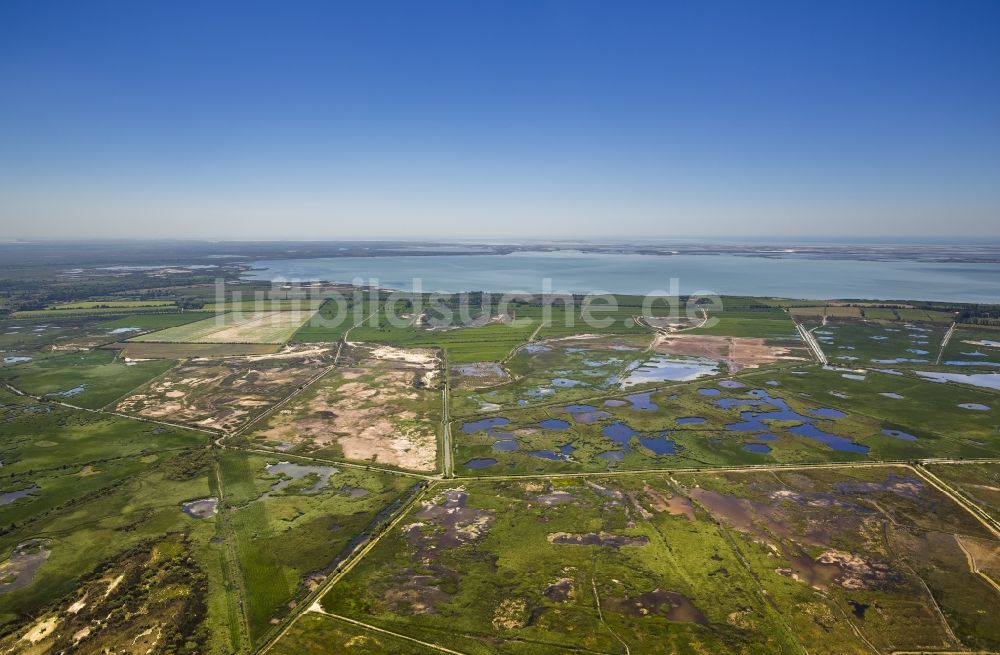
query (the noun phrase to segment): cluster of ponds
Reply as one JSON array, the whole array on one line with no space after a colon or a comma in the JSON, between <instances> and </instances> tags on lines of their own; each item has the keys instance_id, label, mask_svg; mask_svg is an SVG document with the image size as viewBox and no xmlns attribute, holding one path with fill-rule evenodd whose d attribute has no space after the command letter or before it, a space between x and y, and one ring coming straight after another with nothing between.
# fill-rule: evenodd
<instances>
[{"instance_id":1,"label":"cluster of ponds","mask_svg":"<svg viewBox=\"0 0 1000 655\"><path fill-rule=\"evenodd\" d=\"M599 350L580 347L564 347L562 351L580 366L551 370L552 377L545 383L527 390L524 398L517 400L519 406L528 406L532 401L545 399L554 395L558 389L575 388L586 388L600 390L618 387L624 388L647 383L688 381L718 373L720 363L711 359L658 354L646 359L635 361L626 366L626 360ZM524 352L535 353L550 352L554 348L542 343L534 343L524 347ZM496 391L483 394L487 400L480 409L485 412L499 408L490 399L499 395ZM635 351L634 346L612 345L607 348L614 351ZM468 374L460 370L463 375L472 375L471 370Z\"/></svg>"},{"instance_id":2,"label":"cluster of ponds","mask_svg":"<svg viewBox=\"0 0 1000 655\"><path fill-rule=\"evenodd\" d=\"M837 409L822 407L811 409L809 416L795 412L783 399L770 395L765 389L753 389L746 393L753 398L718 398L712 401L716 406L725 409L746 408L755 408L760 411L749 409L740 412L741 422L726 424L726 430L749 433L758 441L772 441L777 438L763 421L794 421L800 423L787 429L790 433L820 442L833 450L863 454L868 454L869 448L842 436L829 433L816 426L817 419L833 420L845 418L849 415ZM770 448L764 444L745 444L744 449L750 452L761 453L770 452Z\"/></svg>"},{"instance_id":3,"label":"cluster of ponds","mask_svg":"<svg viewBox=\"0 0 1000 655\"><path fill-rule=\"evenodd\" d=\"M890 333L870 336L871 340L885 342L893 339L904 338L908 340L900 344L900 352L906 353L896 357L870 359L873 364L930 364L931 346L929 339L933 329L907 324L900 328L885 327L883 332ZM994 353L984 352L978 347L993 348L1000 347L997 342L984 340L963 342L977 347L968 351L961 351L961 355L970 359L952 359L941 362L943 366L961 367L1000 368L1000 361L996 361ZM953 374L938 374L943 379L994 389L1000 388L1000 374L975 374L971 375ZM813 333L820 342L834 347L835 343L834 337L836 326L829 326ZM860 357L840 354L832 358L850 362L858 361ZM856 350L852 345L838 345L836 350L843 351ZM928 377L936 374L920 372Z\"/></svg>"},{"instance_id":4,"label":"cluster of ponds","mask_svg":"<svg viewBox=\"0 0 1000 655\"><path fill-rule=\"evenodd\" d=\"M498 429L509 424L510 420L502 417L494 417L465 423L461 428L462 432L469 434L479 432L486 432L494 441L492 449L497 452L512 452L520 450L520 446L513 432ZM558 451L548 450L541 450L525 451L528 455L552 461L569 460L577 448L569 442L560 446ZM571 423L560 419L546 419L538 422L537 427L550 430L566 430L571 427ZM497 460L490 458L476 458L466 462L465 466L472 469L482 469L497 464Z\"/></svg>"},{"instance_id":5,"label":"cluster of ponds","mask_svg":"<svg viewBox=\"0 0 1000 655\"><path fill-rule=\"evenodd\" d=\"M338 472L337 468L329 466L309 465L303 465L287 462L279 462L275 464L270 464L265 467L265 471L271 476L281 476L281 479L274 483L268 492L262 495L260 499L265 499L282 490L293 482L312 475L316 476L316 481L309 487L298 491L302 494L315 494L329 485L330 477Z\"/></svg>"},{"instance_id":6,"label":"cluster of ponds","mask_svg":"<svg viewBox=\"0 0 1000 655\"><path fill-rule=\"evenodd\" d=\"M264 500L283 490L295 481L302 480L310 476L315 476L315 480L311 486L297 490L298 494L308 495L315 494L330 485L330 478L339 471L336 467L328 466L303 465L289 462L279 462L265 466L266 473L273 476L281 476L278 480L274 482L268 491L259 496L257 500ZM182 510L193 517L202 519L209 518L217 513L218 498L210 497L182 503ZM345 486L340 491L352 498L359 498L367 495L368 491L362 488Z\"/></svg>"},{"instance_id":7,"label":"cluster of ponds","mask_svg":"<svg viewBox=\"0 0 1000 655\"><path fill-rule=\"evenodd\" d=\"M887 327L883 328L884 334L873 335L869 336L870 340L881 342L891 341L908 354L916 357L904 356L874 359L870 361L879 364L910 363L925 363L929 361L925 356L930 354L929 345L929 336L934 330L910 324L905 324L901 328ZM855 346L843 344L838 345L835 337L838 326L827 326L822 329L812 332L818 341L839 351L852 351L857 350ZM847 354L838 354L831 358L850 362L859 361L859 357Z\"/></svg>"},{"instance_id":8,"label":"cluster of ponds","mask_svg":"<svg viewBox=\"0 0 1000 655\"><path fill-rule=\"evenodd\" d=\"M740 420L723 426L725 430L746 435L747 440L742 446L743 450L756 454L769 454L773 449L766 443L778 440L769 422L788 422L794 424L784 429L791 434L816 441L836 451L867 455L870 449L850 438L827 431L826 426L850 415L836 408L818 406L799 412L793 410L786 401L764 389L753 389L742 392L742 397L724 396L724 391L745 388L743 383L733 380L721 380L716 386L699 388L696 392L707 397L717 408L738 411ZM657 456L677 454L681 448L666 430L649 434L638 431L622 420L615 419L601 428L601 435L615 445L596 456L609 462L621 462L631 450L636 441ZM589 425L613 418L611 413L595 405L583 404L570 404L552 409L567 414L569 419L550 418L539 421L534 427L549 430L569 430L573 424ZM513 452L522 450L514 432L506 429L511 420L503 417L492 417L464 423L461 428L463 434L484 433L495 441L492 447L495 452ZM624 407L637 412L658 410L659 406L651 398L652 391L603 401L605 407ZM524 451L527 455L552 460L569 460L576 449L570 439L557 450ZM497 459L484 457L470 460L464 466L475 469L485 468L498 464ZM681 416L674 419L678 426L707 424L707 419L700 416ZM916 437L900 430L884 429L882 435L912 442Z\"/></svg>"}]
</instances>

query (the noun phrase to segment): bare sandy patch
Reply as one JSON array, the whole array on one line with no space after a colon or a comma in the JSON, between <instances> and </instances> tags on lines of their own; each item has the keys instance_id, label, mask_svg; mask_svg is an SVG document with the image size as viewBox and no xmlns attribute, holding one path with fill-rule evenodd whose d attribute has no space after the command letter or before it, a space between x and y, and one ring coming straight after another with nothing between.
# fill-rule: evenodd
<instances>
[{"instance_id":1,"label":"bare sandy patch","mask_svg":"<svg viewBox=\"0 0 1000 655\"><path fill-rule=\"evenodd\" d=\"M796 346L776 345L762 338L717 336L679 333L680 334L661 334L656 337L653 344L653 350L657 353L702 357L726 363L730 371L734 373L745 368L756 368L762 365L787 360L807 360L805 349Z\"/></svg>"},{"instance_id":2,"label":"bare sandy patch","mask_svg":"<svg viewBox=\"0 0 1000 655\"><path fill-rule=\"evenodd\" d=\"M55 615L39 621L32 626L22 637L22 641L26 641L35 644L41 641L54 632L60 621Z\"/></svg>"},{"instance_id":3,"label":"bare sandy patch","mask_svg":"<svg viewBox=\"0 0 1000 655\"><path fill-rule=\"evenodd\" d=\"M290 346L273 356L267 355L192 360L180 365L119 402L117 409L121 412L227 430L233 429L290 394L331 363L332 347Z\"/></svg>"},{"instance_id":4,"label":"bare sandy patch","mask_svg":"<svg viewBox=\"0 0 1000 655\"><path fill-rule=\"evenodd\" d=\"M284 444L306 444L309 449L338 448L346 459L374 462L412 470L435 470L437 461L437 436L441 407L441 393L438 387L440 360L433 351L405 349L379 346L374 348L354 348L351 355L356 361L350 368L338 368L314 384L308 392L299 395L276 415L269 417L253 436Z\"/></svg>"}]
</instances>

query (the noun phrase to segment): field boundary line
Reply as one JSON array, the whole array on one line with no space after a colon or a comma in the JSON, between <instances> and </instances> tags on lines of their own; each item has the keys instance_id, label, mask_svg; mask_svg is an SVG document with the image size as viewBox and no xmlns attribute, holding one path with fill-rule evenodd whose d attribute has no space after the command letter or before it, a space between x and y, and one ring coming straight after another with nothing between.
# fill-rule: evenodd
<instances>
[{"instance_id":1,"label":"field boundary line","mask_svg":"<svg viewBox=\"0 0 1000 655\"><path fill-rule=\"evenodd\" d=\"M414 493L412 498L400 505L395 514L383 527L364 544L360 544L339 564L337 569L312 592L299 603L298 608L287 620L286 625L255 652L262 654L270 650L287 632L299 617L320 603L320 599L375 547L382 538L393 530L405 518L412 508L432 490L437 484L436 480L432 480Z\"/></svg>"},{"instance_id":2,"label":"field boundary line","mask_svg":"<svg viewBox=\"0 0 1000 655\"><path fill-rule=\"evenodd\" d=\"M262 449L239 445L233 445L228 448L237 451L271 456L276 457L296 458L348 468L391 474L428 481L433 481L439 479L436 474L423 474L415 472L340 460L331 458L318 457L313 455Z\"/></svg>"},{"instance_id":3,"label":"field boundary line","mask_svg":"<svg viewBox=\"0 0 1000 655\"><path fill-rule=\"evenodd\" d=\"M942 340L937 357L935 361L935 365L939 365L943 356L944 352L950 341L957 326L957 322L953 321L946 332Z\"/></svg>"},{"instance_id":4,"label":"field boundary line","mask_svg":"<svg viewBox=\"0 0 1000 655\"><path fill-rule=\"evenodd\" d=\"M767 464L731 466L713 466L640 469L629 470L531 474L517 475L474 476L456 477L455 481L512 481L538 479L604 477L618 477L634 475L646 475L696 473L739 473L774 470L792 470L895 467L914 468L913 460L872 460L874 461ZM1000 459L992 458L980 458L967 460L945 459L921 459L919 464L955 464L1000 463Z\"/></svg>"},{"instance_id":5,"label":"field boundary line","mask_svg":"<svg viewBox=\"0 0 1000 655\"><path fill-rule=\"evenodd\" d=\"M226 447L223 443L225 439L245 434L260 421L272 415L286 404L337 368L345 345L348 345L347 338L351 330L369 319L373 313L347 329L341 339L337 343L337 348L331 363L315 375L299 386L285 397L245 424L227 434L216 442L220 448ZM302 325L303 325L319 312L318 307ZM306 343L319 343L317 342L302 342Z\"/></svg>"},{"instance_id":6,"label":"field boundary line","mask_svg":"<svg viewBox=\"0 0 1000 655\"><path fill-rule=\"evenodd\" d=\"M293 399L298 395L309 388L319 380L331 372L336 368L336 361L339 356L340 348L338 344L338 350L333 363L323 369L294 390L285 397L248 422L236 429L226 434L224 438L228 438L238 436L247 432L260 421L271 416L278 410ZM220 443L220 447L225 447Z\"/></svg>"},{"instance_id":7,"label":"field boundary line","mask_svg":"<svg viewBox=\"0 0 1000 655\"><path fill-rule=\"evenodd\" d=\"M808 654L808 652L797 639L794 631L787 621L784 615L761 582L758 575L735 540L727 527L720 521L715 521L719 533L752 583L757 595L762 603L770 609L776 619L785 630L790 640L803 653ZM686 498L691 504L700 508L711 517L712 513L707 510L701 502L691 496L682 489L680 484L672 476L668 476L669 482L676 492Z\"/></svg>"},{"instance_id":8,"label":"field boundary line","mask_svg":"<svg viewBox=\"0 0 1000 655\"><path fill-rule=\"evenodd\" d=\"M952 534L953 537L965 555L969 565L970 571L980 576L992 587L1000 594L1000 584L984 572L979 569L974 557L966 547L962 541L960 534Z\"/></svg>"},{"instance_id":9,"label":"field boundary line","mask_svg":"<svg viewBox=\"0 0 1000 655\"><path fill-rule=\"evenodd\" d=\"M630 649L628 645L607 623L604 618L600 603L600 599L596 585L595 577L592 572L591 578L592 590L599 620L613 637L620 643L625 650L625 655L630 655Z\"/></svg>"},{"instance_id":10,"label":"field boundary line","mask_svg":"<svg viewBox=\"0 0 1000 655\"><path fill-rule=\"evenodd\" d=\"M792 320L801 337L818 362L824 366L828 366L828 359L816 339L812 334L812 330L808 330L792 316Z\"/></svg>"},{"instance_id":11,"label":"field boundary line","mask_svg":"<svg viewBox=\"0 0 1000 655\"><path fill-rule=\"evenodd\" d=\"M27 393L3 381L2 385L16 395L33 399L39 402L56 405L71 409L93 413L102 414L144 422L163 425L176 428L197 431L214 436L225 435L222 431L209 428L198 427L184 424L149 418L101 408L96 409L83 407L64 402Z\"/></svg>"},{"instance_id":12,"label":"field boundary line","mask_svg":"<svg viewBox=\"0 0 1000 655\"><path fill-rule=\"evenodd\" d=\"M138 390L148 385L165 376L170 372L185 362L190 358L184 358L182 359L174 360L174 364L161 373L134 387L108 403L104 405L101 409L106 411L113 412L114 410L109 408L116 407L118 403ZM115 361L122 356L124 349L116 349Z\"/></svg>"},{"instance_id":13,"label":"field boundary line","mask_svg":"<svg viewBox=\"0 0 1000 655\"><path fill-rule=\"evenodd\" d=\"M232 644L239 651L252 650L252 638L247 613L248 609L245 595L246 587L244 571L239 557L235 531L232 530L228 520L223 478L218 454L214 458L213 466L218 486L219 504L221 511L220 521L225 545L225 555L227 572L239 578L232 582L237 588L238 611L240 619L243 637L240 644ZM249 648L243 647L244 642Z\"/></svg>"},{"instance_id":14,"label":"field boundary line","mask_svg":"<svg viewBox=\"0 0 1000 655\"><path fill-rule=\"evenodd\" d=\"M995 538L1000 539L1000 524L975 503L969 500L960 492L953 488L925 467L925 462L909 466L917 475L943 493L968 512L992 534Z\"/></svg>"},{"instance_id":15,"label":"field boundary line","mask_svg":"<svg viewBox=\"0 0 1000 655\"><path fill-rule=\"evenodd\" d=\"M303 614L311 612L315 613L365 629L399 638L451 655L466 655L465 653L432 643L423 641L413 637L368 624L360 621L339 615L327 612L317 602L308 608Z\"/></svg>"},{"instance_id":16,"label":"field boundary line","mask_svg":"<svg viewBox=\"0 0 1000 655\"><path fill-rule=\"evenodd\" d=\"M453 457L451 439L451 423L449 418L450 406L450 368L448 362L446 349L442 349L442 359L444 379L442 398L442 469L441 474L443 478L453 477Z\"/></svg>"}]
</instances>

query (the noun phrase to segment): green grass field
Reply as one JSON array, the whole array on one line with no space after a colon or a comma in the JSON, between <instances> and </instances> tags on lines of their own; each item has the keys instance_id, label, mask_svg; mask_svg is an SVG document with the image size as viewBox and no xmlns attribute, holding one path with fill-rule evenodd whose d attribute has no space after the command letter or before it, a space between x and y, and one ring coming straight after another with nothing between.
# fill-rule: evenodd
<instances>
[{"instance_id":1,"label":"green grass field","mask_svg":"<svg viewBox=\"0 0 1000 655\"><path fill-rule=\"evenodd\" d=\"M237 312L221 314L195 322L169 328L156 332L134 337L134 341L189 343L285 343L296 331L312 315L312 311L275 311L273 312L247 313Z\"/></svg>"},{"instance_id":2,"label":"green grass field","mask_svg":"<svg viewBox=\"0 0 1000 655\"><path fill-rule=\"evenodd\" d=\"M280 458L240 453L224 453L220 462L224 487L230 490L225 509L242 568L251 638L256 641L271 628L271 619L287 615L291 599L304 595L307 574L320 581L335 564L351 540L366 530L383 508L395 501L413 484L411 480L380 474L330 467L328 477L322 478L314 472L284 488L274 488L283 478L278 474L268 474L265 466L278 462ZM317 482L323 486L314 492Z\"/></svg>"},{"instance_id":3,"label":"green grass field","mask_svg":"<svg viewBox=\"0 0 1000 655\"><path fill-rule=\"evenodd\" d=\"M96 301L91 301L64 303L55 304L48 308L54 310L89 309L108 308L118 309L125 308L173 307L176 307L176 302L169 300L100 300Z\"/></svg>"},{"instance_id":4,"label":"green grass field","mask_svg":"<svg viewBox=\"0 0 1000 655\"><path fill-rule=\"evenodd\" d=\"M0 379L29 394L41 396L48 395L68 403L82 407L96 409L113 402L130 391L170 369L176 362L168 360L146 361L126 363L119 358L116 352L107 350L81 351L0 367Z\"/></svg>"},{"instance_id":5,"label":"green grass field","mask_svg":"<svg viewBox=\"0 0 1000 655\"><path fill-rule=\"evenodd\" d=\"M168 533L187 530L199 547L207 549L213 533L212 523L196 524L179 510L181 501L208 496L210 492L205 434L50 405L0 391L0 458L4 462L0 484L3 492L34 488L30 494L0 506L0 553L9 554L17 545L39 539L51 553L26 585L0 594L0 634L58 603L77 587L79 580L103 562L149 539L159 539Z\"/></svg>"},{"instance_id":6,"label":"green grass field","mask_svg":"<svg viewBox=\"0 0 1000 655\"><path fill-rule=\"evenodd\" d=\"M338 325L333 301L320 306L318 322L283 298L267 314L178 311L163 302L105 290L30 316L0 319L1 380L42 400L0 389L0 652L74 652L253 653L273 641L270 653L440 653L414 639L468 655L574 653L790 653L995 652L1000 650L999 601L990 580L1000 582L1000 542L982 521L929 484L932 474L987 515L1000 519L1000 469L987 461L947 464L932 460L1000 457L1000 392L921 380L914 371L994 372L996 330L960 325L942 359L975 360L974 367L894 360L933 358L952 317L945 304L862 308L808 301L728 296L708 313L714 324L684 334L756 338L802 348L788 308L810 328L837 369L786 358L737 371L705 363L701 378L632 375L657 367L656 334L634 317L668 315L667 307L620 295L615 310L589 312L611 324L589 325L581 310L547 309L527 295L506 309L456 318L364 297ZM213 299L213 285L167 287L143 296ZM360 560L348 556L371 538L377 542ZM213 309L246 310L253 303L231 301ZM689 340L707 353L721 340ZM442 450L447 406L451 453ZM172 425L213 427L212 434Z\"/></svg>"}]
</instances>

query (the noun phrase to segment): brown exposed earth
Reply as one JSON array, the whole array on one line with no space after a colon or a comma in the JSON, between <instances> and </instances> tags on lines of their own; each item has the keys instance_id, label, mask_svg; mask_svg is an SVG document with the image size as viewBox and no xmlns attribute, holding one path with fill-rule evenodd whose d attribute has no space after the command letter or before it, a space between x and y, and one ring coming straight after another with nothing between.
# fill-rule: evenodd
<instances>
[{"instance_id":1,"label":"brown exposed earth","mask_svg":"<svg viewBox=\"0 0 1000 655\"><path fill-rule=\"evenodd\" d=\"M334 447L347 459L369 461L419 471L434 470L437 460L437 419L440 411L441 396L437 386L439 375L439 361L433 351L396 349L381 347L376 349L354 348L355 362L348 367L336 369L267 419L263 427L252 436L284 444L305 444L311 449Z\"/></svg>"},{"instance_id":2,"label":"brown exposed earth","mask_svg":"<svg viewBox=\"0 0 1000 655\"><path fill-rule=\"evenodd\" d=\"M119 402L116 410L156 419L168 420L231 431L290 394L330 363L331 347L290 346L277 353L216 359L200 358L183 363Z\"/></svg>"},{"instance_id":3,"label":"brown exposed earth","mask_svg":"<svg viewBox=\"0 0 1000 655\"><path fill-rule=\"evenodd\" d=\"M735 373L745 368L754 368L779 361L796 360L804 361L808 359L806 351L803 347L777 344L761 338L717 336L693 334L659 334L655 340L652 348L658 353L702 357L726 363L731 373Z\"/></svg>"}]
</instances>

